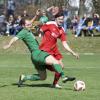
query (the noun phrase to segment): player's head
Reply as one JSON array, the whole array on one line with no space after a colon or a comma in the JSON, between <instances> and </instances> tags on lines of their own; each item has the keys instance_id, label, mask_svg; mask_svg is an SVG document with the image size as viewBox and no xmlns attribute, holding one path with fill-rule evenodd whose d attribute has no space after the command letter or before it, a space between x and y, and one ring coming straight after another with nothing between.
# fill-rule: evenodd
<instances>
[{"instance_id":1,"label":"player's head","mask_svg":"<svg viewBox=\"0 0 100 100\"><path fill-rule=\"evenodd\" d=\"M64 14L61 12L59 12L59 13L55 15L55 20L58 25L58 26L62 26L63 20L64 22Z\"/></svg>"},{"instance_id":2,"label":"player's head","mask_svg":"<svg viewBox=\"0 0 100 100\"><path fill-rule=\"evenodd\" d=\"M25 19L22 18L19 24L20 26L20 27L17 31L17 35L25 26Z\"/></svg>"},{"instance_id":3,"label":"player's head","mask_svg":"<svg viewBox=\"0 0 100 100\"><path fill-rule=\"evenodd\" d=\"M20 22L21 27L22 26L25 26L25 19L23 17Z\"/></svg>"},{"instance_id":4,"label":"player's head","mask_svg":"<svg viewBox=\"0 0 100 100\"><path fill-rule=\"evenodd\" d=\"M32 26L30 21L25 19L26 18L22 18L20 22L20 25L23 27L27 27L25 28L30 27Z\"/></svg>"}]
</instances>

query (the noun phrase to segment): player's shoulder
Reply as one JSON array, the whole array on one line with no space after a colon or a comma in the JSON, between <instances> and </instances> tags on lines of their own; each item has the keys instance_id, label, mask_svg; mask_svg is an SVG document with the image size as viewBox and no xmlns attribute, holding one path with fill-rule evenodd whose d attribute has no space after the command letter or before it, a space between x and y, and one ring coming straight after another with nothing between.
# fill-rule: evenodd
<instances>
[{"instance_id":1,"label":"player's shoulder","mask_svg":"<svg viewBox=\"0 0 100 100\"><path fill-rule=\"evenodd\" d=\"M54 21L49 21L45 24L53 26L57 26L57 23Z\"/></svg>"},{"instance_id":2,"label":"player's shoulder","mask_svg":"<svg viewBox=\"0 0 100 100\"><path fill-rule=\"evenodd\" d=\"M49 21L45 24L55 24L57 22L53 21Z\"/></svg>"}]
</instances>

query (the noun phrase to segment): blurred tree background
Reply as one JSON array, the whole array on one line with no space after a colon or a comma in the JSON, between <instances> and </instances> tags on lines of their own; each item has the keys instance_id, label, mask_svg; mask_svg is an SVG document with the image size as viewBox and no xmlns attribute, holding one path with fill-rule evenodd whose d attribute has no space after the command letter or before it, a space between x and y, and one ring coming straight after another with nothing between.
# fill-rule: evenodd
<instances>
[{"instance_id":1,"label":"blurred tree background","mask_svg":"<svg viewBox=\"0 0 100 100\"><path fill-rule=\"evenodd\" d=\"M100 13L100 0L93 0L93 2L95 9L95 13L96 11L99 15Z\"/></svg>"},{"instance_id":2,"label":"blurred tree background","mask_svg":"<svg viewBox=\"0 0 100 100\"><path fill-rule=\"evenodd\" d=\"M21 10L25 9L29 11L29 12L33 12L34 14L34 10L38 8L38 7L41 8L45 8L45 9L53 5L56 5L60 7L63 5L67 6L68 4L68 0L14 0L16 4L16 10L19 14ZM99 14L100 14L100 0L92 0L93 2L94 7L94 11ZM0 0L0 13L1 11L6 9L6 4L7 0ZM82 2L86 1L84 0L80 0L80 9L82 9ZM81 11L80 12L81 14Z\"/></svg>"}]
</instances>

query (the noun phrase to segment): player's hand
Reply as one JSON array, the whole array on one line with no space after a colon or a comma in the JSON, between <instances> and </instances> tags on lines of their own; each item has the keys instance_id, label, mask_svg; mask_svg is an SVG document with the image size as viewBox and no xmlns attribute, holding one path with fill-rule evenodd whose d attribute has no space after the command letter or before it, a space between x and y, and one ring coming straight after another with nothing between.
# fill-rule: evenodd
<instances>
[{"instance_id":1,"label":"player's hand","mask_svg":"<svg viewBox=\"0 0 100 100\"><path fill-rule=\"evenodd\" d=\"M74 56L78 59L79 59L79 55L77 53L73 53Z\"/></svg>"},{"instance_id":2,"label":"player's hand","mask_svg":"<svg viewBox=\"0 0 100 100\"><path fill-rule=\"evenodd\" d=\"M39 14L40 16L41 11L39 8L36 12L37 17Z\"/></svg>"},{"instance_id":3,"label":"player's hand","mask_svg":"<svg viewBox=\"0 0 100 100\"><path fill-rule=\"evenodd\" d=\"M8 49L10 47L9 43L8 45L6 45L2 48L4 49Z\"/></svg>"}]
</instances>

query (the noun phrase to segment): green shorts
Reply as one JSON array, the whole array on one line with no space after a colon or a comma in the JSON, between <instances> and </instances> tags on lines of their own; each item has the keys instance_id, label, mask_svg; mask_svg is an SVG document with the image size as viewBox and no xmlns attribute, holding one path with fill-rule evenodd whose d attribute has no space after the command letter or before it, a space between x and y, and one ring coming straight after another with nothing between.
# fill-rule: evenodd
<instances>
[{"instance_id":1,"label":"green shorts","mask_svg":"<svg viewBox=\"0 0 100 100\"><path fill-rule=\"evenodd\" d=\"M45 59L46 57L50 55L46 52L39 50L35 50L37 51L33 51L31 56L33 64L34 64L36 69L38 70L42 70L42 71L46 69L45 64L46 66Z\"/></svg>"}]
</instances>

